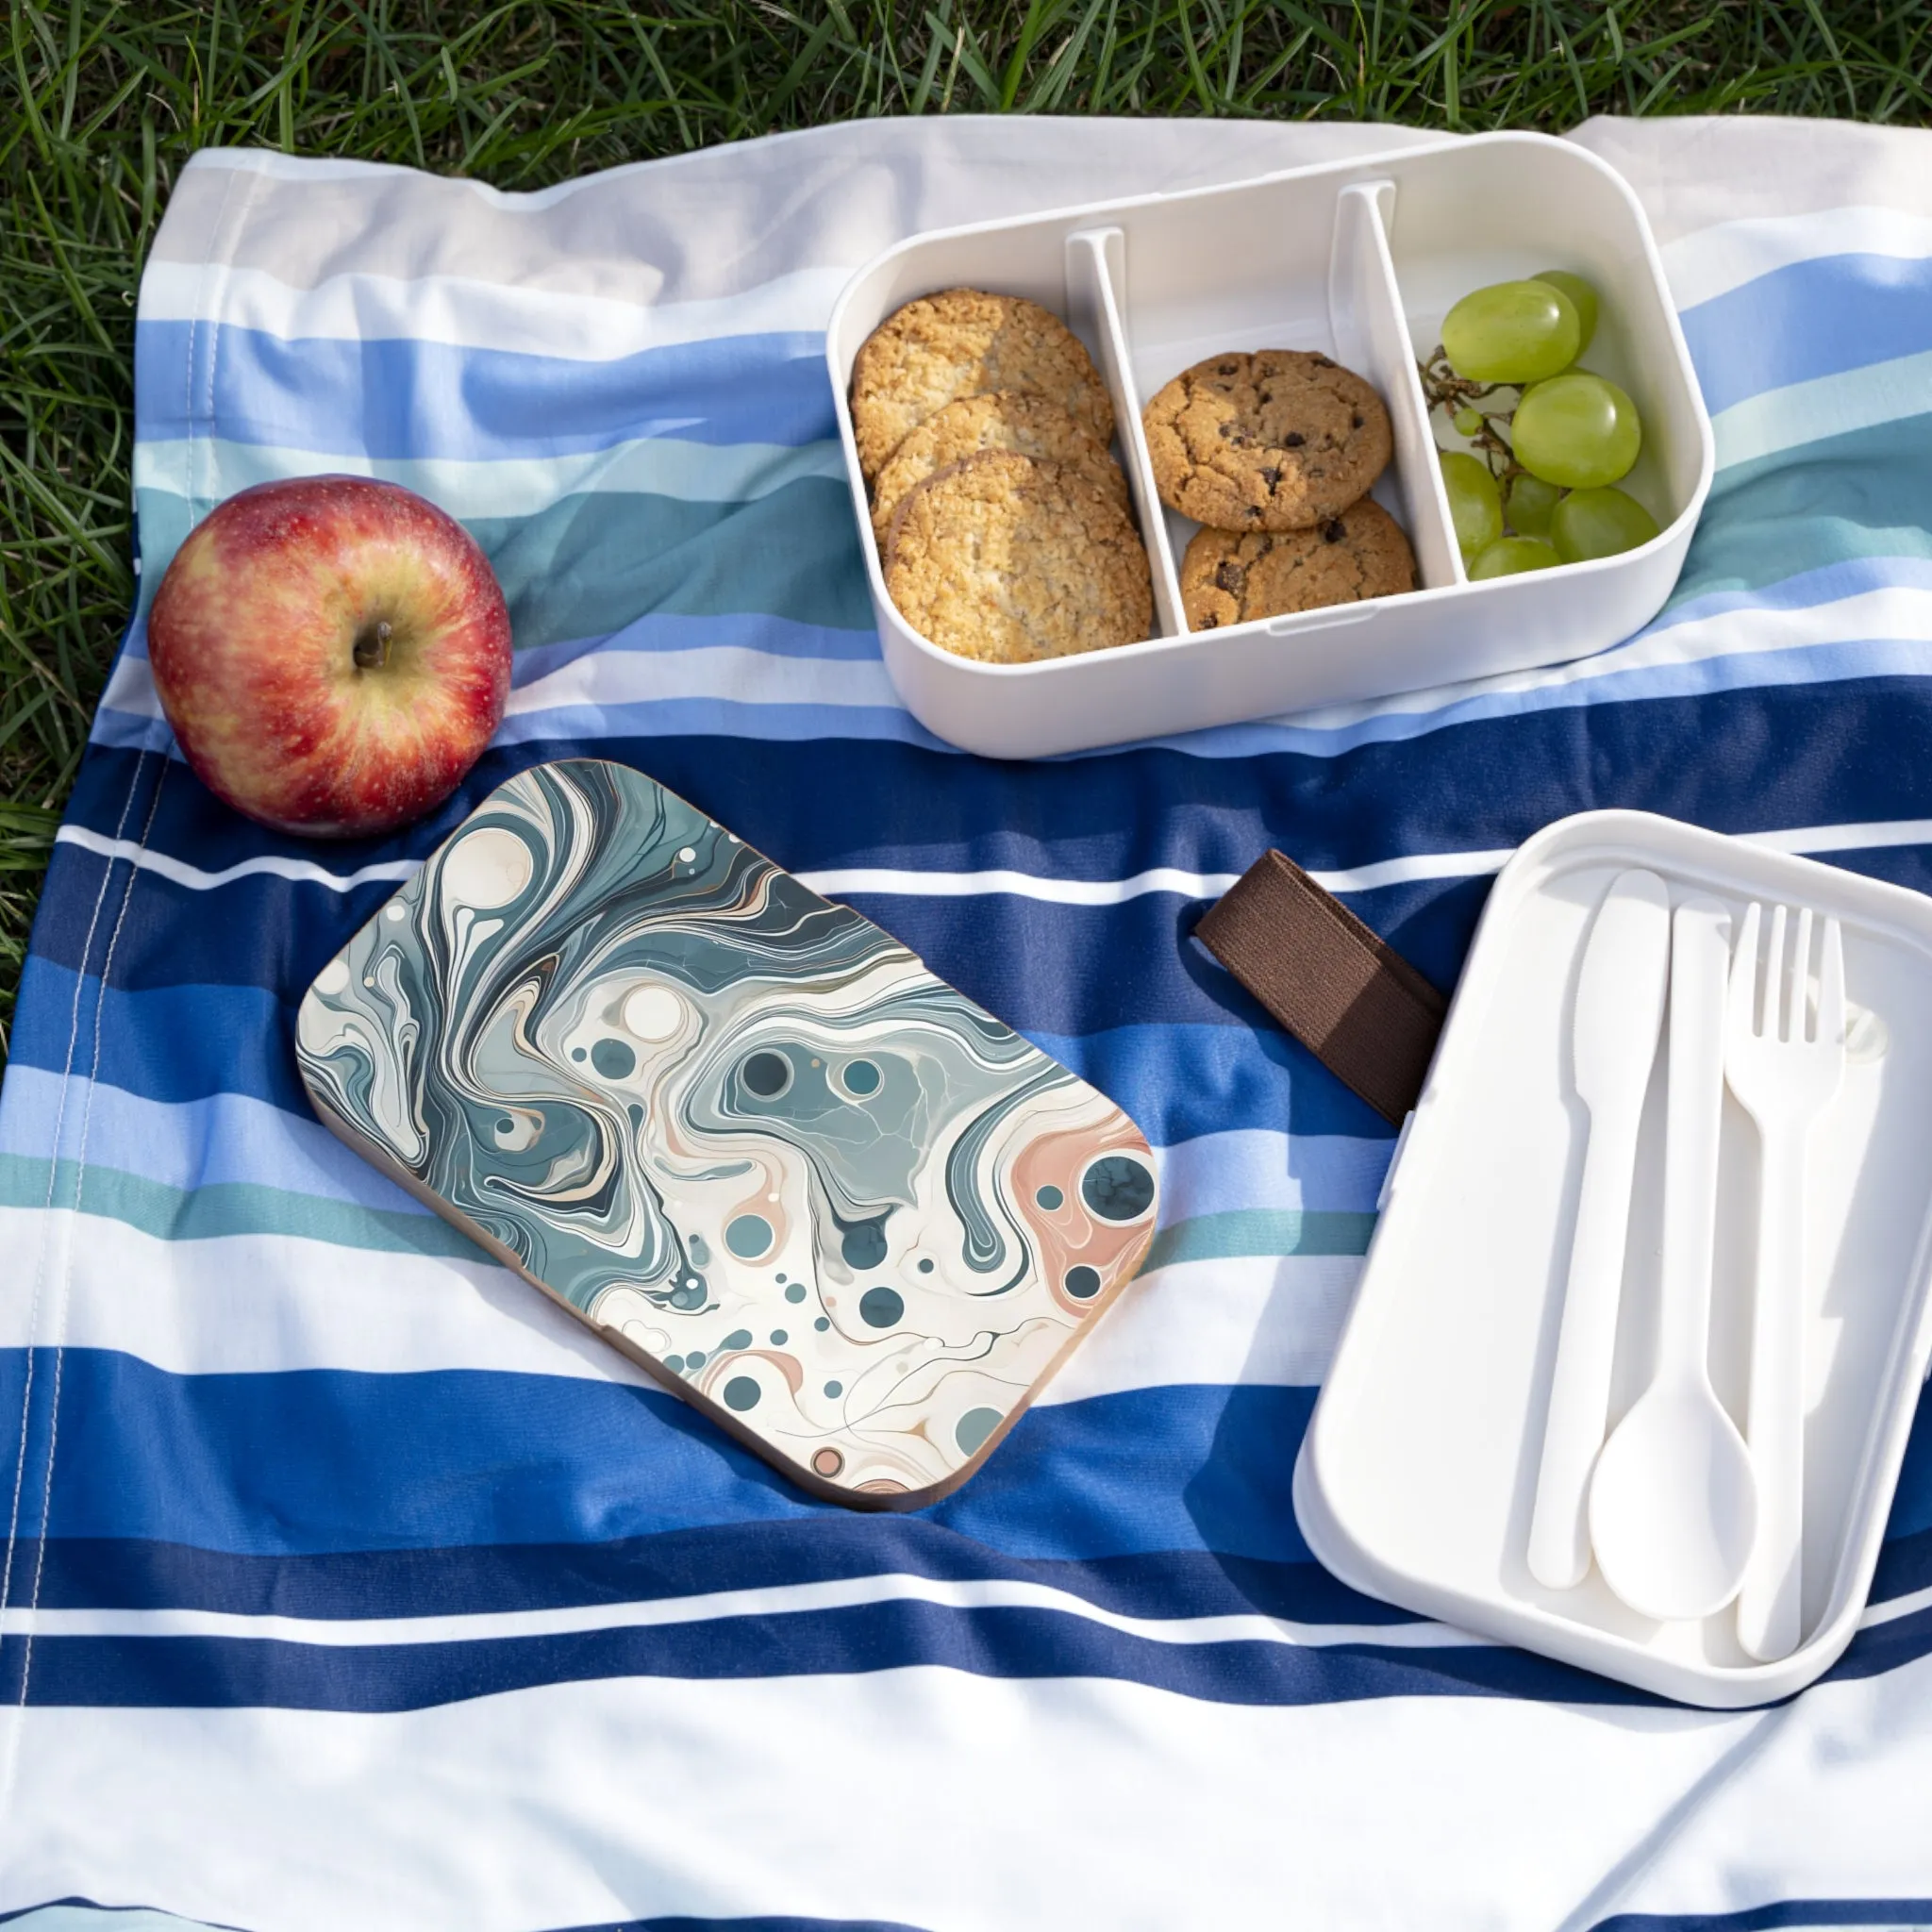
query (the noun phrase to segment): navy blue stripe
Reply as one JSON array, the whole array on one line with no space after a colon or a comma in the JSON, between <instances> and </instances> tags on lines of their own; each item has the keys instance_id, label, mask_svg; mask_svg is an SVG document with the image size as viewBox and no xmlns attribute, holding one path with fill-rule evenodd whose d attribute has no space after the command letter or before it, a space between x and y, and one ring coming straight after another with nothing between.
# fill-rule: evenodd
<instances>
[{"instance_id":1,"label":"navy blue stripe","mask_svg":"<svg viewBox=\"0 0 1932 1932\"><path fill-rule=\"evenodd\" d=\"M1060 1037L1130 1026L1212 1025L1274 1031L1262 1009L1191 935L1209 901L1152 892L1110 907L1077 907L1009 894L988 895L963 922L956 900L912 895L849 895L854 903L983 1006L1029 1034ZM209 892L145 872L122 926L110 981L116 991L147 994L200 986L210 989L209 1025L236 990L242 1012L252 1012L264 988L291 1011L313 974L395 889L377 881L344 896L264 874ZM1424 971L1452 985L1491 882L1480 879L1427 882L1358 898L1359 910ZM57 848L58 895L35 940L38 962L75 970L107 858L72 844ZM1291 1052L1286 1062L1301 1076L1314 1067ZM42 1047L30 1042L21 1049L31 1065ZM1042 958L1058 963L1050 976L1037 970Z\"/></svg>"},{"instance_id":2,"label":"navy blue stripe","mask_svg":"<svg viewBox=\"0 0 1932 1932\"><path fill-rule=\"evenodd\" d=\"M567 1932L923 1932L921 1928L900 1922L768 1916L720 1918L696 1918L678 1914L567 1928ZM44 1913L66 1910L97 1913L104 1915L152 1911L175 1920L164 1907L136 1904L106 1905L73 1894L0 1912L0 1924L18 1924ZM212 1932L246 1932L225 1922L177 1920L185 1932L206 1927Z\"/></svg>"},{"instance_id":3,"label":"navy blue stripe","mask_svg":"<svg viewBox=\"0 0 1932 1932\"><path fill-rule=\"evenodd\" d=\"M678 1916L630 1921L608 1925L572 1928L572 1932L920 1932L920 1928L897 1922L808 1919L791 1916L721 1919L705 1919Z\"/></svg>"},{"instance_id":4,"label":"navy blue stripe","mask_svg":"<svg viewBox=\"0 0 1932 1932\"><path fill-rule=\"evenodd\" d=\"M1932 806L1932 678L1886 677L1655 699L1473 721L1408 741L1365 745L1330 758L1290 753L1227 760L1146 748L1086 759L1029 764L973 759L886 741L753 741L707 735L528 744L491 752L451 805L398 840L322 846L262 833L208 799L183 767L171 771L153 835L154 847L212 869L264 852L292 853L346 873L372 859L427 852L487 790L527 764L560 756L602 756L642 768L792 871L892 865L952 871L1001 867L1055 876L1116 879L1156 865L1236 874L1272 842L1312 870L1348 869L1407 854L1507 848L1568 812L1615 806L1654 810L1724 831L1928 816ZM105 833L119 820L131 754L92 747L75 791L75 821Z\"/></svg>"},{"instance_id":5,"label":"navy blue stripe","mask_svg":"<svg viewBox=\"0 0 1932 1932\"><path fill-rule=\"evenodd\" d=\"M920 1932L920 1928L891 1919L626 1919L624 1924L602 1926L572 1926L572 1932Z\"/></svg>"},{"instance_id":6,"label":"navy blue stripe","mask_svg":"<svg viewBox=\"0 0 1932 1932\"><path fill-rule=\"evenodd\" d=\"M1808 1932L1808 1928L1847 1926L1890 1928L1932 1924L1932 1898L1848 1898L1783 1901L1719 1914L1674 1914L1621 1913L1596 1923L1590 1932Z\"/></svg>"},{"instance_id":7,"label":"navy blue stripe","mask_svg":"<svg viewBox=\"0 0 1932 1932\"><path fill-rule=\"evenodd\" d=\"M1860 1630L1844 1655L1827 1675L1830 1680L1856 1680L1880 1675L1932 1653L1932 1607L1910 1615L1897 1617Z\"/></svg>"},{"instance_id":8,"label":"navy blue stripe","mask_svg":"<svg viewBox=\"0 0 1932 1932\"><path fill-rule=\"evenodd\" d=\"M1923 1466L1932 1459L1932 1401L1922 1399L1907 1450L1907 1457L1874 1573L1871 1597L1874 1603L1903 1597L1932 1587L1932 1528L1915 1527L1917 1522L1932 1513L1932 1482Z\"/></svg>"},{"instance_id":9,"label":"navy blue stripe","mask_svg":"<svg viewBox=\"0 0 1932 1932\"><path fill-rule=\"evenodd\" d=\"M299 1708L389 1713L569 1682L639 1676L707 1681L839 1674L933 1666L1010 1680L1085 1677L1138 1683L1200 1701L1277 1707L1422 1696L1511 1696L1587 1706L1659 1707L1667 1700L1505 1645L1383 1646L1368 1641L1313 1647L1257 1639L1174 1643L1118 1630L1075 1613L1017 1606L958 1609L903 1597L874 1604L638 1627L421 1643L335 1645L245 1638L36 1636L25 1700L37 1706ZM1861 1635L1831 1677L1872 1675L1932 1653L1932 1616L1901 1621L1881 1647ZM16 1635L0 1641L0 1698L20 1703L26 1641Z\"/></svg>"},{"instance_id":10,"label":"navy blue stripe","mask_svg":"<svg viewBox=\"0 0 1932 1932\"><path fill-rule=\"evenodd\" d=\"M379 458L525 459L599 450L643 438L661 437L716 444L757 443L801 445L837 436L836 419L821 334L778 333L720 338L646 350L607 361L587 361L408 340L285 339L229 324L216 329L188 322L144 322L135 331L136 439L146 443L195 435L313 452Z\"/></svg>"},{"instance_id":11,"label":"navy blue stripe","mask_svg":"<svg viewBox=\"0 0 1932 1932\"><path fill-rule=\"evenodd\" d=\"M179 1376L114 1351L68 1348L61 1360L61 1422L46 1533L53 1538L133 1539L263 1555L525 1543L596 1543L717 1524L845 1517L835 1506L816 1504L675 1397L650 1388L485 1370L376 1374L333 1370ZM971 1484L924 1513L928 1521L1018 1558L1063 1560L1196 1548L1288 1564L1311 1560L1295 1524L1290 1489L1293 1457L1311 1398L1307 1390L1190 1386L1122 1392L1028 1411ZM55 1376L47 1357L34 1381L25 1494L42 1494ZM0 1351L0 1467L15 1467L25 1351Z\"/></svg>"},{"instance_id":12,"label":"navy blue stripe","mask_svg":"<svg viewBox=\"0 0 1932 1932\"><path fill-rule=\"evenodd\" d=\"M1932 348L1932 259L1849 253L1789 264L1683 312L1680 318L1707 408L1714 414L1755 395L1813 378L1874 364Z\"/></svg>"},{"instance_id":13,"label":"navy blue stripe","mask_svg":"<svg viewBox=\"0 0 1932 1932\"><path fill-rule=\"evenodd\" d=\"M1352 1591L1315 1563L1269 1561L1191 1549L1065 1560L1013 1557L925 1516L820 1512L803 1520L735 1524L593 1543L512 1544L473 1548L345 1551L310 1555L244 1555L128 1539L24 1540L15 1565L40 1577L40 1603L45 1608L189 1608L242 1615L367 1619L565 1608L903 1574L944 1582L1020 1581L1060 1591L1119 1615L1161 1619L1258 1613L1305 1624L1378 1624L1414 1622L1408 1613Z\"/></svg>"},{"instance_id":14,"label":"navy blue stripe","mask_svg":"<svg viewBox=\"0 0 1932 1932\"><path fill-rule=\"evenodd\" d=\"M1429 1651L1347 1645L1314 1648L1255 1641L1174 1644L1126 1634L1075 1615L1026 1608L954 1609L903 1599L841 1609L641 1628L427 1644L322 1646L247 1639L37 1637L26 1697L31 1705L233 1708L254 1707L376 1712L412 1709L563 1682L641 1676L716 1681L841 1674L932 1665L1001 1679L1090 1677L1137 1683L1204 1702L1280 1707L1413 1696L1517 1696L1596 1706L1657 1705L1658 1699L1508 1647L1456 1645ZM18 1702L24 1640L0 1641L0 1696Z\"/></svg>"},{"instance_id":15,"label":"navy blue stripe","mask_svg":"<svg viewBox=\"0 0 1932 1932\"><path fill-rule=\"evenodd\" d=\"M787 1916L720 1919L675 1916L637 1920L605 1925L573 1928L571 1932L920 1932L920 1928L897 1922L820 1919Z\"/></svg>"}]
</instances>

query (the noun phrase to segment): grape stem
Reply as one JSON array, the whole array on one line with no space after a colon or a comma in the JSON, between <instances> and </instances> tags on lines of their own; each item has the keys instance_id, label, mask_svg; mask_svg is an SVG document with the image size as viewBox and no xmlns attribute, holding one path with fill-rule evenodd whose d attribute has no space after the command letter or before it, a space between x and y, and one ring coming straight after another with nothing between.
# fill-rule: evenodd
<instances>
[{"instance_id":1,"label":"grape stem","mask_svg":"<svg viewBox=\"0 0 1932 1932\"><path fill-rule=\"evenodd\" d=\"M1485 384L1458 375L1451 366L1440 343L1426 360L1419 361L1418 372L1430 413L1440 409L1452 421L1459 410L1470 408L1481 417L1481 426L1467 439L1475 445L1499 486L1523 472L1510 444L1494 425L1513 418L1513 409L1491 412L1478 407L1483 401L1504 390L1515 391L1515 385L1496 383Z\"/></svg>"}]
</instances>

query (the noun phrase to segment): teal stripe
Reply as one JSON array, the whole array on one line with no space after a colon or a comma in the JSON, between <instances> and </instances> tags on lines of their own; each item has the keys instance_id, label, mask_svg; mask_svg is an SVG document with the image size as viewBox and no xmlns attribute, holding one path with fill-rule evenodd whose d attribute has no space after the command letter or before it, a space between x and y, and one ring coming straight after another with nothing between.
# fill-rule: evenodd
<instances>
[{"instance_id":1,"label":"teal stripe","mask_svg":"<svg viewBox=\"0 0 1932 1932\"><path fill-rule=\"evenodd\" d=\"M843 480L805 476L749 502L696 502L655 494L599 492L567 497L528 517L472 520L467 526L490 558L508 602L515 643L521 649L610 634L649 612L702 616L766 614L815 626L870 632L874 623L851 493ZM143 558L170 558L190 528L187 501L166 491L143 490L138 495ZM143 591L161 575L158 564L143 571Z\"/></svg>"},{"instance_id":2,"label":"teal stripe","mask_svg":"<svg viewBox=\"0 0 1932 1932\"><path fill-rule=\"evenodd\" d=\"M186 1191L122 1170L89 1163L80 1206L88 1213L123 1222L158 1240L186 1241L261 1234L310 1239L362 1250L433 1255L474 1260L485 1258L468 1239L434 1214L378 1209L251 1183L219 1183ZM1359 1211L1242 1209L1194 1217L1159 1231L1149 1249L1146 1270L1186 1261L1257 1257L1364 1255L1377 1216ZM76 1163L64 1158L58 1162L50 1195L48 1160L34 1157L0 1154L0 1208L72 1207L75 1201Z\"/></svg>"},{"instance_id":3,"label":"teal stripe","mask_svg":"<svg viewBox=\"0 0 1932 1932\"><path fill-rule=\"evenodd\" d=\"M842 482L807 477L745 504L691 503L660 496L599 493L566 500L526 519L480 520L469 526L491 560L509 604L515 640L521 648L610 633L648 612L705 616L758 612L822 627L870 630L874 624L851 493Z\"/></svg>"},{"instance_id":4,"label":"teal stripe","mask_svg":"<svg viewBox=\"0 0 1932 1932\"><path fill-rule=\"evenodd\" d=\"M75 1207L78 1181L80 1211L122 1222L156 1239L181 1241L244 1235L298 1237L355 1249L438 1256L475 1261L487 1258L467 1238L434 1214L374 1208L249 1183L219 1183L186 1191L118 1169L88 1164L83 1181L73 1159L58 1160L49 1191L49 1162L42 1158L0 1154L0 1208Z\"/></svg>"},{"instance_id":5,"label":"teal stripe","mask_svg":"<svg viewBox=\"0 0 1932 1932\"><path fill-rule=\"evenodd\" d=\"M1373 1211L1245 1209L1204 1215L1181 1222L1158 1232L1143 1264L1143 1271L1188 1261L1257 1257L1326 1256L1364 1256L1377 1218Z\"/></svg>"},{"instance_id":6,"label":"teal stripe","mask_svg":"<svg viewBox=\"0 0 1932 1932\"><path fill-rule=\"evenodd\" d=\"M1844 433L1739 464L1720 474L1714 485L1670 606L1723 591L1753 591L1809 571L1872 557L1932 558L1932 415L1922 415Z\"/></svg>"}]
</instances>

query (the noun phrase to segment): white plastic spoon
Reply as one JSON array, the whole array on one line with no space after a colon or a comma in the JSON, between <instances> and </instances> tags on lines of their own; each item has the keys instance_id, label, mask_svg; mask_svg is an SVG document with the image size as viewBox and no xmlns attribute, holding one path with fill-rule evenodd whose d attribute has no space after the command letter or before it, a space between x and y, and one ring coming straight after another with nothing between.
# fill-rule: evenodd
<instances>
[{"instance_id":1,"label":"white plastic spoon","mask_svg":"<svg viewBox=\"0 0 1932 1932\"><path fill-rule=\"evenodd\" d=\"M1654 1377L1602 1449L1591 1480L1589 1521L1596 1560L1612 1591L1639 1613L1659 1620L1697 1620L1718 1611L1737 1594L1751 1555L1757 1519L1757 1481L1745 1443L1710 1386L1707 1358L1728 963L1729 914L1715 901L1693 897L1677 906L1673 924L1669 1034L1669 1078L1658 1342Z\"/></svg>"}]
</instances>

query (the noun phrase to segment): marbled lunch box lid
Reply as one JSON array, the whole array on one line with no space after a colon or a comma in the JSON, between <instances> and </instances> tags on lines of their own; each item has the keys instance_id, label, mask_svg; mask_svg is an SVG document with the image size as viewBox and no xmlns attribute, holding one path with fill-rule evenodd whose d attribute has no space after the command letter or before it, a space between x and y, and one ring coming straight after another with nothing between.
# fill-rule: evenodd
<instances>
[{"instance_id":1,"label":"marbled lunch box lid","mask_svg":"<svg viewBox=\"0 0 1932 1932\"><path fill-rule=\"evenodd\" d=\"M500 786L317 975L297 1014L297 1061L316 1111L341 1137L789 1475L818 1494L866 1507L912 1507L934 1500L969 1475L1139 1266L1154 1230L1157 1176L1148 1143L1114 1104L949 986L868 919L816 893L641 772L579 758L532 768Z\"/></svg>"}]
</instances>

